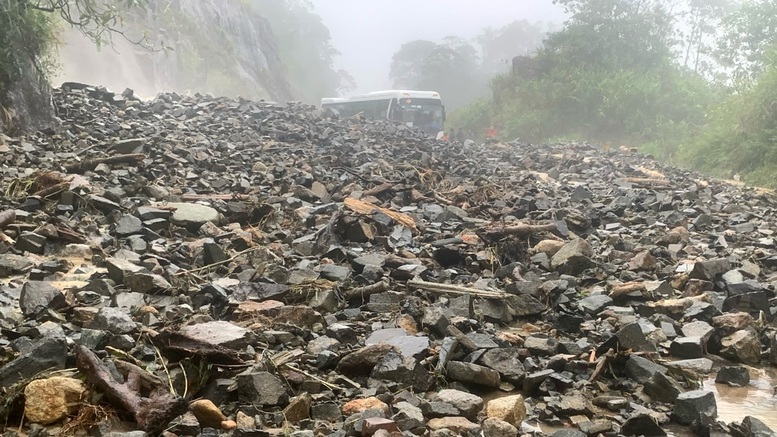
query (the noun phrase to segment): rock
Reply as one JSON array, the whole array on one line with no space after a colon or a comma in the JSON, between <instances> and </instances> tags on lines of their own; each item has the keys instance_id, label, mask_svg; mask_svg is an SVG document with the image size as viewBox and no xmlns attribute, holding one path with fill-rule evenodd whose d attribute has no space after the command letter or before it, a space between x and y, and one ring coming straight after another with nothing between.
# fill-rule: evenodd
<instances>
[{"instance_id":1,"label":"rock","mask_svg":"<svg viewBox=\"0 0 777 437\"><path fill-rule=\"evenodd\" d=\"M311 419L316 420L320 420L330 422L338 422L342 421L342 415L339 408L337 404L331 403L321 403L312 405L311 410Z\"/></svg>"},{"instance_id":2,"label":"rock","mask_svg":"<svg viewBox=\"0 0 777 437\"><path fill-rule=\"evenodd\" d=\"M362 348L342 357L337 367L339 371L349 376L358 375L366 375L372 372L373 368L391 351L395 350L394 347L388 344L376 344Z\"/></svg>"},{"instance_id":3,"label":"rock","mask_svg":"<svg viewBox=\"0 0 777 437\"><path fill-rule=\"evenodd\" d=\"M115 224L116 228L115 229L116 234L120 237L127 237L131 235L140 234L143 229L143 225L142 221L138 218L133 216L127 215L123 215L117 220Z\"/></svg>"},{"instance_id":4,"label":"rock","mask_svg":"<svg viewBox=\"0 0 777 437\"><path fill-rule=\"evenodd\" d=\"M137 326L130 316L120 309L111 307L105 307L100 309L96 315L92 324L92 329L104 330L119 335L133 333L137 328Z\"/></svg>"},{"instance_id":5,"label":"rock","mask_svg":"<svg viewBox=\"0 0 777 437\"><path fill-rule=\"evenodd\" d=\"M304 393L291 399L288 406L283 411L284 416L290 423L297 423L310 417L310 411L312 404L312 398L308 393Z\"/></svg>"},{"instance_id":6,"label":"rock","mask_svg":"<svg viewBox=\"0 0 777 437\"><path fill-rule=\"evenodd\" d=\"M737 331L721 340L721 345L720 356L746 364L754 365L760 363L761 351L762 346L756 333L751 329Z\"/></svg>"},{"instance_id":7,"label":"rock","mask_svg":"<svg viewBox=\"0 0 777 437\"><path fill-rule=\"evenodd\" d=\"M237 379L238 385L238 392L239 398L245 402L266 406L281 406L286 404L288 400L288 396L284 384L276 376L269 372L263 371L262 372L246 373L239 375Z\"/></svg>"},{"instance_id":8,"label":"rock","mask_svg":"<svg viewBox=\"0 0 777 437\"><path fill-rule=\"evenodd\" d=\"M690 277L696 279L702 279L708 281L715 281L719 275L722 275L731 269L730 262L726 259L714 259L713 260L696 262L693 269L690 274Z\"/></svg>"},{"instance_id":9,"label":"rock","mask_svg":"<svg viewBox=\"0 0 777 437\"><path fill-rule=\"evenodd\" d=\"M657 264L656 260L649 251L646 250L639 253L630 260L628 264L629 270L638 271L647 270L651 270L655 268Z\"/></svg>"},{"instance_id":10,"label":"rock","mask_svg":"<svg viewBox=\"0 0 777 437\"><path fill-rule=\"evenodd\" d=\"M620 431L622 435L627 436L662 437L667 435L666 433L654 418L647 414L638 414L628 419L622 426Z\"/></svg>"},{"instance_id":11,"label":"rock","mask_svg":"<svg viewBox=\"0 0 777 437\"><path fill-rule=\"evenodd\" d=\"M745 433L745 437L773 437L777 436L777 433L776 433L760 420L752 416L746 416L742 422L742 427Z\"/></svg>"},{"instance_id":12,"label":"rock","mask_svg":"<svg viewBox=\"0 0 777 437\"><path fill-rule=\"evenodd\" d=\"M413 336L407 335L407 330L400 328L394 329L384 329L375 331L369 336L365 342L366 345L383 344L387 344L393 346L405 357L410 357L423 358L429 347L429 338L424 336Z\"/></svg>"},{"instance_id":13,"label":"rock","mask_svg":"<svg viewBox=\"0 0 777 437\"><path fill-rule=\"evenodd\" d=\"M56 376L32 381L24 389L25 406L24 411L25 417L31 422L47 425L57 422L72 414L78 409L79 403L83 401L86 393L86 388L80 380Z\"/></svg>"},{"instance_id":14,"label":"rock","mask_svg":"<svg viewBox=\"0 0 777 437\"><path fill-rule=\"evenodd\" d=\"M526 338L524 345L524 348L528 349L533 355L544 356L553 355L557 352L558 346L558 342L554 339L550 337L542 335L533 335Z\"/></svg>"},{"instance_id":15,"label":"rock","mask_svg":"<svg viewBox=\"0 0 777 437\"><path fill-rule=\"evenodd\" d=\"M673 369L687 370L699 374L707 374L711 373L713 365L712 359L704 358L697 359L690 359L686 360L670 361L666 363L666 367Z\"/></svg>"},{"instance_id":16,"label":"rock","mask_svg":"<svg viewBox=\"0 0 777 437\"><path fill-rule=\"evenodd\" d=\"M447 404L453 407L463 416L474 420L483 408L484 402L481 397L461 391L452 389L444 389L436 394L435 401Z\"/></svg>"},{"instance_id":17,"label":"rock","mask_svg":"<svg viewBox=\"0 0 777 437\"><path fill-rule=\"evenodd\" d=\"M0 387L4 387L8 388L25 379L33 377L46 370L62 370L65 366L67 355L67 344L65 338L61 335L50 332L27 346L24 349L17 357L0 367Z\"/></svg>"},{"instance_id":18,"label":"rock","mask_svg":"<svg viewBox=\"0 0 777 437\"><path fill-rule=\"evenodd\" d=\"M170 203L165 206L174 209L172 220L175 224L189 228L196 229L205 224L210 222L216 224L220 223L220 217L218 211L210 207L204 205L192 203Z\"/></svg>"},{"instance_id":19,"label":"rock","mask_svg":"<svg viewBox=\"0 0 777 437\"><path fill-rule=\"evenodd\" d=\"M348 278L350 274L350 270L348 267L340 266L332 264L328 264L321 268L321 277L332 281L343 282Z\"/></svg>"},{"instance_id":20,"label":"rock","mask_svg":"<svg viewBox=\"0 0 777 437\"><path fill-rule=\"evenodd\" d=\"M474 423L463 417L447 417L443 418L430 419L427 425L430 430L435 431L443 429L447 429L460 436L471 435L476 435L480 433L481 427L475 423Z\"/></svg>"},{"instance_id":21,"label":"rock","mask_svg":"<svg viewBox=\"0 0 777 437\"><path fill-rule=\"evenodd\" d=\"M499 372L500 379L516 385L521 385L526 373L520 357L521 352L519 348L495 348L486 351L480 359L480 364Z\"/></svg>"},{"instance_id":22,"label":"rock","mask_svg":"<svg viewBox=\"0 0 777 437\"><path fill-rule=\"evenodd\" d=\"M746 329L752 327L755 320L750 314L743 312L737 312L735 313L729 313L714 317L712 320L712 325L726 335L729 335L737 331Z\"/></svg>"},{"instance_id":23,"label":"rock","mask_svg":"<svg viewBox=\"0 0 777 437\"><path fill-rule=\"evenodd\" d=\"M181 333L187 336L202 342L216 346L221 346L233 349L243 349L248 345L251 332L247 329L238 326L226 321L214 321L210 322L184 326L180 330Z\"/></svg>"},{"instance_id":24,"label":"rock","mask_svg":"<svg viewBox=\"0 0 777 437\"><path fill-rule=\"evenodd\" d=\"M696 359L701 358L705 355L706 344L702 337L680 337L673 340L670 346L670 354L675 357L683 359Z\"/></svg>"},{"instance_id":25,"label":"rock","mask_svg":"<svg viewBox=\"0 0 777 437\"><path fill-rule=\"evenodd\" d=\"M613 305L613 299L606 295L594 295L586 297L580 300L578 304L582 310L590 315L597 315L608 306Z\"/></svg>"},{"instance_id":26,"label":"rock","mask_svg":"<svg viewBox=\"0 0 777 437\"><path fill-rule=\"evenodd\" d=\"M517 427L522 423L526 416L526 408L523 396L519 395L513 395L499 398L489 401L486 406L486 415L490 418L494 418L499 419Z\"/></svg>"},{"instance_id":27,"label":"rock","mask_svg":"<svg viewBox=\"0 0 777 437\"><path fill-rule=\"evenodd\" d=\"M518 436L518 428L506 422L493 417L489 417L484 420L482 425L484 437L514 437Z\"/></svg>"},{"instance_id":28,"label":"rock","mask_svg":"<svg viewBox=\"0 0 777 437\"><path fill-rule=\"evenodd\" d=\"M0 278L5 278L11 276L25 273L34 266L34 262L29 258L8 253L0 254Z\"/></svg>"},{"instance_id":29,"label":"rock","mask_svg":"<svg viewBox=\"0 0 777 437\"><path fill-rule=\"evenodd\" d=\"M655 373L661 373L666 374L668 370L667 368L637 355L630 355L626 363L626 373L629 377L642 384L646 383Z\"/></svg>"},{"instance_id":30,"label":"rock","mask_svg":"<svg viewBox=\"0 0 777 437\"><path fill-rule=\"evenodd\" d=\"M489 368L475 364L456 361L452 361L447 364L446 369L447 376L451 379L460 382L497 388L500 384L500 376L498 372Z\"/></svg>"},{"instance_id":31,"label":"rock","mask_svg":"<svg viewBox=\"0 0 777 437\"><path fill-rule=\"evenodd\" d=\"M30 317L48 309L55 310L61 309L67 306L67 302L63 293L58 289L47 282L31 281L27 281L23 286L19 300L19 304L24 315Z\"/></svg>"},{"instance_id":32,"label":"rock","mask_svg":"<svg viewBox=\"0 0 777 437\"><path fill-rule=\"evenodd\" d=\"M401 433L401 431L395 421L388 419L376 417L373 417L365 419L362 430L362 435L366 437L370 437L376 434L380 430L384 430L390 433L394 432Z\"/></svg>"},{"instance_id":33,"label":"rock","mask_svg":"<svg viewBox=\"0 0 777 437\"><path fill-rule=\"evenodd\" d=\"M563 430L558 430L553 432L549 434L549 437L586 437L586 434L580 431L571 429L565 429Z\"/></svg>"},{"instance_id":34,"label":"rock","mask_svg":"<svg viewBox=\"0 0 777 437\"><path fill-rule=\"evenodd\" d=\"M674 410L675 420L682 425L690 425L694 423L705 424L709 423L717 417L717 407L715 397L712 392L700 390L696 390L683 393L678 396L676 400Z\"/></svg>"},{"instance_id":35,"label":"rock","mask_svg":"<svg viewBox=\"0 0 777 437\"><path fill-rule=\"evenodd\" d=\"M392 406L396 412L391 418L395 421L401 430L411 432L418 434L424 432L426 421L424 417L423 412L420 408L407 402L398 402Z\"/></svg>"},{"instance_id":36,"label":"rock","mask_svg":"<svg viewBox=\"0 0 777 437\"><path fill-rule=\"evenodd\" d=\"M123 283L133 292L137 293L146 294L170 290L172 287L170 283L161 276L139 272L137 273L128 273L124 275Z\"/></svg>"},{"instance_id":37,"label":"rock","mask_svg":"<svg viewBox=\"0 0 777 437\"><path fill-rule=\"evenodd\" d=\"M677 381L663 373L659 372L655 372L644 384L644 392L654 400L659 402L674 403L678 396L684 391L682 387Z\"/></svg>"},{"instance_id":38,"label":"rock","mask_svg":"<svg viewBox=\"0 0 777 437\"><path fill-rule=\"evenodd\" d=\"M350 415L362 413L368 410L372 410L374 409L379 410L386 414L390 413L390 407L385 403L376 397L370 397L366 398L353 400L345 404L342 408L342 413L346 415Z\"/></svg>"},{"instance_id":39,"label":"rock","mask_svg":"<svg viewBox=\"0 0 777 437\"><path fill-rule=\"evenodd\" d=\"M200 425L204 427L220 428L222 423L228 419L213 402L207 399L200 399L190 402L189 409L196 418Z\"/></svg>"},{"instance_id":40,"label":"rock","mask_svg":"<svg viewBox=\"0 0 777 437\"><path fill-rule=\"evenodd\" d=\"M555 270L563 274L568 274L573 276L578 275L587 269L591 268L595 265L589 257L592 255L592 249L590 245L587 241L578 238L564 245L551 259L551 267Z\"/></svg>"},{"instance_id":41,"label":"rock","mask_svg":"<svg viewBox=\"0 0 777 437\"><path fill-rule=\"evenodd\" d=\"M747 368L740 366L722 366L719 370L716 376L715 382L732 386L739 387L747 386L750 382L750 376Z\"/></svg>"}]
</instances>

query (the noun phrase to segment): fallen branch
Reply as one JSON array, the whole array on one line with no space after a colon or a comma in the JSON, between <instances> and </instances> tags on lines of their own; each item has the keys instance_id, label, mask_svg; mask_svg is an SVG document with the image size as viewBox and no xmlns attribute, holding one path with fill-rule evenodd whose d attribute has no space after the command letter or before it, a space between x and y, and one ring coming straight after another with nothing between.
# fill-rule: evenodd
<instances>
[{"instance_id":1,"label":"fallen branch","mask_svg":"<svg viewBox=\"0 0 777 437\"><path fill-rule=\"evenodd\" d=\"M244 361L240 359L236 351L225 347L214 345L192 338L177 332L164 331L154 336L150 336L151 342L161 350L166 357L176 361L181 359L198 357L203 358L210 364L218 366L222 365L239 366L245 365Z\"/></svg>"},{"instance_id":2,"label":"fallen branch","mask_svg":"<svg viewBox=\"0 0 777 437\"><path fill-rule=\"evenodd\" d=\"M446 284L431 283L418 279L412 279L407 282L408 287L416 288L435 293L441 294L470 295L486 299L506 299L509 295L508 293L497 291L482 290L468 287Z\"/></svg>"},{"instance_id":3,"label":"fallen branch","mask_svg":"<svg viewBox=\"0 0 777 437\"><path fill-rule=\"evenodd\" d=\"M181 200L187 202L191 201L208 200L251 200L252 196L244 194L231 193L233 194L185 194L181 196Z\"/></svg>"},{"instance_id":4,"label":"fallen branch","mask_svg":"<svg viewBox=\"0 0 777 437\"><path fill-rule=\"evenodd\" d=\"M507 236L515 236L519 238L523 238L531 236L541 232L550 232L557 235L563 236L562 232L559 228L558 224L555 223L539 225L533 225L522 223L520 223L515 225L489 228L485 232L487 237L491 239L498 239Z\"/></svg>"},{"instance_id":5,"label":"fallen branch","mask_svg":"<svg viewBox=\"0 0 777 437\"><path fill-rule=\"evenodd\" d=\"M197 268L188 270L182 270L175 273L175 276L181 276L210 269L211 268L230 263L236 259L241 256L258 250L263 248L265 246L256 246L244 250L240 252L225 260L214 263Z\"/></svg>"},{"instance_id":6,"label":"fallen branch","mask_svg":"<svg viewBox=\"0 0 777 437\"><path fill-rule=\"evenodd\" d=\"M15 210L7 210L0 212L0 230L6 227L12 223L16 220L16 214Z\"/></svg>"},{"instance_id":7,"label":"fallen branch","mask_svg":"<svg viewBox=\"0 0 777 437\"><path fill-rule=\"evenodd\" d=\"M419 231L413 218L405 214L393 211L389 209L377 206L370 203L349 197L344 200L344 205L349 209L359 214L369 216L377 212L379 212L389 217L396 222L416 233Z\"/></svg>"},{"instance_id":8,"label":"fallen branch","mask_svg":"<svg viewBox=\"0 0 777 437\"><path fill-rule=\"evenodd\" d=\"M376 196L385 192L392 190L395 184L394 183L386 182L372 188L363 193L366 196Z\"/></svg>"},{"instance_id":9,"label":"fallen branch","mask_svg":"<svg viewBox=\"0 0 777 437\"><path fill-rule=\"evenodd\" d=\"M605 354L598 358L596 366L593 373L589 379L589 382L595 382L603 371L605 367L612 362L616 355L614 349L609 349Z\"/></svg>"},{"instance_id":10,"label":"fallen branch","mask_svg":"<svg viewBox=\"0 0 777 437\"><path fill-rule=\"evenodd\" d=\"M346 300L348 300L360 297L368 297L373 294L381 293L389 290L389 284L385 281L381 281L367 286L348 289L341 292L342 297Z\"/></svg>"},{"instance_id":11,"label":"fallen branch","mask_svg":"<svg viewBox=\"0 0 777 437\"><path fill-rule=\"evenodd\" d=\"M139 427L150 434L155 435L165 429L169 422L187 411L188 407L187 402L183 399L173 395L162 385L156 385L151 379L143 377L142 369L125 367L128 371L126 382L120 382L115 379L105 364L92 352L83 345L77 345L76 350L76 363L79 370L95 388L104 393L108 401L132 414ZM151 390L148 397L142 397L140 393L144 383Z\"/></svg>"},{"instance_id":12,"label":"fallen branch","mask_svg":"<svg viewBox=\"0 0 777 437\"><path fill-rule=\"evenodd\" d=\"M643 282L628 282L626 283L618 284L613 286L609 294L610 297L613 298L626 295L633 293L638 292L645 296L647 292L647 288Z\"/></svg>"},{"instance_id":13,"label":"fallen branch","mask_svg":"<svg viewBox=\"0 0 777 437\"><path fill-rule=\"evenodd\" d=\"M121 154L123 155L118 155L87 160L81 162L70 164L65 166L65 171L68 173L77 173L85 171L94 170L98 165L105 164L134 163L140 162L147 157L143 154Z\"/></svg>"},{"instance_id":14,"label":"fallen branch","mask_svg":"<svg viewBox=\"0 0 777 437\"><path fill-rule=\"evenodd\" d=\"M447 331L450 335L457 339L459 344L463 346L471 352L473 352L479 349L478 345L472 339L468 337L460 330L452 324L448 326Z\"/></svg>"},{"instance_id":15,"label":"fallen branch","mask_svg":"<svg viewBox=\"0 0 777 437\"><path fill-rule=\"evenodd\" d=\"M71 182L63 182L58 184L57 184L38 191L31 195L36 196L43 198L59 193L70 188Z\"/></svg>"}]
</instances>

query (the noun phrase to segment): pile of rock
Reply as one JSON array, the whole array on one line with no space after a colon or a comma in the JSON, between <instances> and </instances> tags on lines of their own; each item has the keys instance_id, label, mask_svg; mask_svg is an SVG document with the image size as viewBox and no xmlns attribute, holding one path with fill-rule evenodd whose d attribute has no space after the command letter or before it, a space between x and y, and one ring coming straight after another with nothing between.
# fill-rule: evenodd
<instances>
[{"instance_id":1,"label":"pile of rock","mask_svg":"<svg viewBox=\"0 0 777 437\"><path fill-rule=\"evenodd\" d=\"M12 423L23 421L29 434L165 435L170 436L463 435L510 436L542 433L541 427L567 427L555 435L664 435L668 423L745 435L766 435L768 428L753 416L736 425L718 422L714 393L698 389L711 372L720 384L748 385L748 366L777 364L773 306L776 262L774 196L659 165L629 150L606 152L585 144L536 145L513 143L488 146L437 142L407 127L357 119L341 119L313 107L165 94L146 102L80 84L66 84L55 93L62 128L21 138L0 137L5 194L0 215L0 300L2 415Z\"/></svg>"}]
</instances>

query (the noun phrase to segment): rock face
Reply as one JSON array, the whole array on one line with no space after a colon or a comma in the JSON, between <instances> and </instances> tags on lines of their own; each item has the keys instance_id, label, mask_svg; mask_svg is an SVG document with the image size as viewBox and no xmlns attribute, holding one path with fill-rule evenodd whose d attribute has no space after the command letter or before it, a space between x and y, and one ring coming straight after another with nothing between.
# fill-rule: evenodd
<instances>
[{"instance_id":1,"label":"rock face","mask_svg":"<svg viewBox=\"0 0 777 437\"><path fill-rule=\"evenodd\" d=\"M57 422L76 411L86 392L86 388L80 380L63 377L51 377L46 379L35 380L29 383L24 389L25 405L24 413L27 419L33 423L48 424Z\"/></svg>"}]
</instances>

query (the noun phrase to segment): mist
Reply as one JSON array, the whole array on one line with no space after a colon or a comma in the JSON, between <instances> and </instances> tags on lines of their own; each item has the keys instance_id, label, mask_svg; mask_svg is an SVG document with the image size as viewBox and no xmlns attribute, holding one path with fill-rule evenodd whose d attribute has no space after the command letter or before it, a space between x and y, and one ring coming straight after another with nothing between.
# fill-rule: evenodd
<instances>
[{"instance_id":1,"label":"mist","mask_svg":"<svg viewBox=\"0 0 777 437\"><path fill-rule=\"evenodd\" d=\"M316 13L322 17L324 23L330 30L333 45L341 54L336 60L336 67L348 71L356 81L356 92L365 92L392 87L389 73L392 56L404 42L422 39L436 42L449 35L469 39L475 37L486 27L500 27L516 20L527 20L531 22L547 22L559 24L564 20L563 10L550 0L491 0L487 2L467 0L312 0Z\"/></svg>"}]
</instances>

